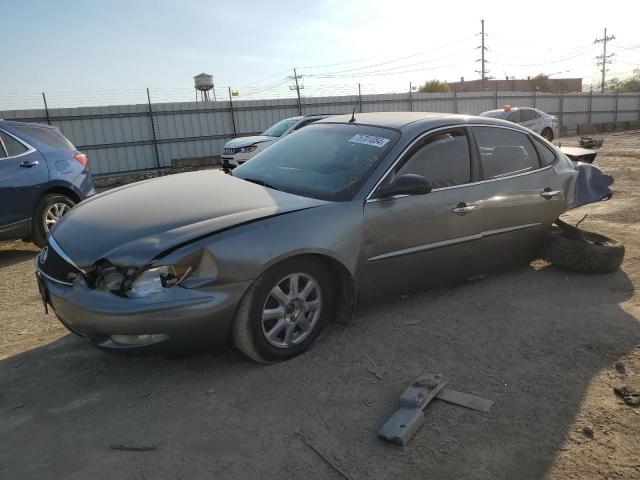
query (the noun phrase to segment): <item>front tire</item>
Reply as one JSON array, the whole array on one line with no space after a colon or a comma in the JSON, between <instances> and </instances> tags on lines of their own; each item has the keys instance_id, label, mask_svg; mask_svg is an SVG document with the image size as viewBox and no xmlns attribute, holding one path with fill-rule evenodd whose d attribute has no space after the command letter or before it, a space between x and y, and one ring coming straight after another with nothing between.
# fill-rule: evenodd
<instances>
[{"instance_id":1,"label":"front tire","mask_svg":"<svg viewBox=\"0 0 640 480\"><path fill-rule=\"evenodd\" d=\"M43 248L46 243L46 236L50 229L58 221L65 215L75 206L75 202L66 195L58 194L47 194L42 198L37 207L32 222L32 241L38 246Z\"/></svg>"},{"instance_id":2,"label":"front tire","mask_svg":"<svg viewBox=\"0 0 640 480\"><path fill-rule=\"evenodd\" d=\"M329 267L317 260L308 258L290 259L276 265L257 278L244 295L238 307L233 324L233 341L236 348L252 359L264 363L285 360L301 354L311 346L335 311L336 290Z\"/></svg>"},{"instance_id":3,"label":"front tire","mask_svg":"<svg viewBox=\"0 0 640 480\"><path fill-rule=\"evenodd\" d=\"M547 127L545 128L544 128L541 134L544 138L550 142L552 142L554 138L553 132L551 128Z\"/></svg>"}]
</instances>

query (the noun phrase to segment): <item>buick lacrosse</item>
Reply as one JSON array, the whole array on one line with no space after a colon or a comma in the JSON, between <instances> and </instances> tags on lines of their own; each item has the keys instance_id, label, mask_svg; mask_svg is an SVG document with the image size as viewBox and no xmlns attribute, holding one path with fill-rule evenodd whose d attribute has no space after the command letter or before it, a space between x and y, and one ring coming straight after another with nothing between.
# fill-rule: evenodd
<instances>
[{"instance_id":1,"label":"buick lacrosse","mask_svg":"<svg viewBox=\"0 0 640 480\"><path fill-rule=\"evenodd\" d=\"M362 113L326 118L286 137L227 175L217 171L201 171L174 175L132 184L100 194L78 205L51 229L47 244L36 259L37 277L45 308L51 308L67 328L103 350L159 353L205 349L228 341L257 361L277 361L305 352L332 318L348 317L358 303L458 281L509 265L526 263L535 256L550 225L565 210L608 197L611 180L593 165L574 163L549 142L524 127L499 119L436 113L390 113Z\"/></svg>"}]
</instances>

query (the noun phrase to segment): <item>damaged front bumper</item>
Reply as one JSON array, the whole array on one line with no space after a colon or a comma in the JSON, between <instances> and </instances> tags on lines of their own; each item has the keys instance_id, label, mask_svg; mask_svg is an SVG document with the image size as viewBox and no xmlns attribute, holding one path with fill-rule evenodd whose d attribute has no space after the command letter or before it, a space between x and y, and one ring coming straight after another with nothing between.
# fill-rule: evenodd
<instances>
[{"instance_id":1,"label":"damaged front bumper","mask_svg":"<svg viewBox=\"0 0 640 480\"><path fill-rule=\"evenodd\" d=\"M36 260L38 281L45 304L51 307L63 325L96 347L113 351L131 351L162 354L171 352L207 350L227 342L235 309L250 281L199 289L191 289L175 286L150 298L139 299L120 297L108 291L89 288L81 276L77 277L71 285L59 282L40 271Z\"/></svg>"}]
</instances>

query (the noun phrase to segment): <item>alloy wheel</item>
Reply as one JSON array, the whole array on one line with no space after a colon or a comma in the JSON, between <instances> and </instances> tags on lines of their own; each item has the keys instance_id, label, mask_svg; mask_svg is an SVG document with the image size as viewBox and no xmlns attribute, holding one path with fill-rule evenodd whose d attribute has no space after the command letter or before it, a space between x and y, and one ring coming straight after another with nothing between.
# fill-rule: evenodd
<instances>
[{"instance_id":1,"label":"alloy wheel","mask_svg":"<svg viewBox=\"0 0 640 480\"><path fill-rule=\"evenodd\" d=\"M62 202L57 202L49 206L45 212L44 217L44 226L45 232L48 232L54 224L70 211L71 207L67 204Z\"/></svg>"},{"instance_id":2,"label":"alloy wheel","mask_svg":"<svg viewBox=\"0 0 640 480\"><path fill-rule=\"evenodd\" d=\"M279 348L287 348L303 342L311 333L318 323L321 314L322 304L322 294L319 284L312 276L302 273L294 273L282 279L271 289L263 306L261 324L264 337L272 346Z\"/></svg>"}]
</instances>

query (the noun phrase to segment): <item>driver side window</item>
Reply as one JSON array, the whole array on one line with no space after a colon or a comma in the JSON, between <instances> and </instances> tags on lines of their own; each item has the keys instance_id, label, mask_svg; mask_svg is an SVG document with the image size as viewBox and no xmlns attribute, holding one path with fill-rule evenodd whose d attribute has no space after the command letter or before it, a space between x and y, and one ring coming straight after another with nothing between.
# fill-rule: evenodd
<instances>
[{"instance_id":1,"label":"driver side window","mask_svg":"<svg viewBox=\"0 0 640 480\"><path fill-rule=\"evenodd\" d=\"M395 175L408 174L416 174L425 178L434 189L469 183L471 175L471 163L468 139L464 131L460 129L435 134L427 138L398 170Z\"/></svg>"}]
</instances>

